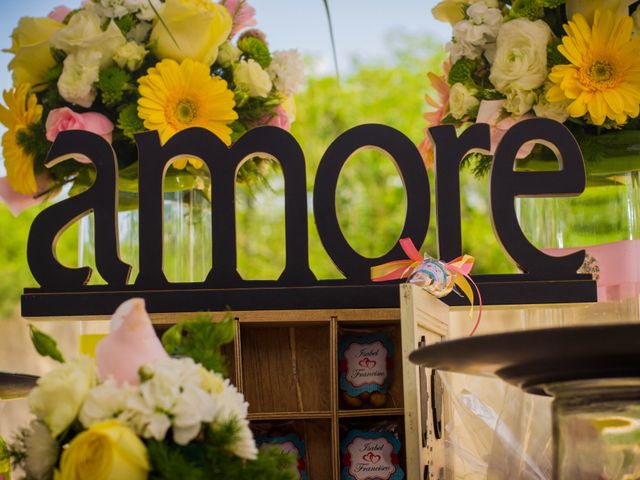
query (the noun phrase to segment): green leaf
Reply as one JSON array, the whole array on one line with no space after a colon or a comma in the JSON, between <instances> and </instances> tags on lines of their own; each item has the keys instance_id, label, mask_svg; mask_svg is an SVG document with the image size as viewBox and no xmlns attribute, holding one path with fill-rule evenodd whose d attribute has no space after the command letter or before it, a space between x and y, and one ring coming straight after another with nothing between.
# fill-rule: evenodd
<instances>
[{"instance_id":1,"label":"green leaf","mask_svg":"<svg viewBox=\"0 0 640 480\"><path fill-rule=\"evenodd\" d=\"M227 371L226 361L221 351L221 347L233 341L236 333L235 321L229 313L221 322L213 323L210 318L204 317L193 320L181 321L167 330L162 337L162 342L165 349L170 355L183 356L188 356L208 369L226 375Z\"/></svg>"},{"instance_id":2,"label":"green leaf","mask_svg":"<svg viewBox=\"0 0 640 480\"><path fill-rule=\"evenodd\" d=\"M247 36L238 41L238 47L245 55L254 60L264 69L265 69L271 64L272 58L267 45L261 40L255 37Z\"/></svg>"},{"instance_id":3,"label":"green leaf","mask_svg":"<svg viewBox=\"0 0 640 480\"><path fill-rule=\"evenodd\" d=\"M466 58L460 58L451 68L448 77L448 81L449 85L453 85L457 83L461 83L465 85L473 85L474 83L472 76L476 68L476 61Z\"/></svg>"},{"instance_id":4,"label":"green leaf","mask_svg":"<svg viewBox=\"0 0 640 480\"><path fill-rule=\"evenodd\" d=\"M50 336L30 324L29 325L31 340L37 352L42 356L51 358L61 363L65 362L64 358L57 346L57 342Z\"/></svg>"}]
</instances>

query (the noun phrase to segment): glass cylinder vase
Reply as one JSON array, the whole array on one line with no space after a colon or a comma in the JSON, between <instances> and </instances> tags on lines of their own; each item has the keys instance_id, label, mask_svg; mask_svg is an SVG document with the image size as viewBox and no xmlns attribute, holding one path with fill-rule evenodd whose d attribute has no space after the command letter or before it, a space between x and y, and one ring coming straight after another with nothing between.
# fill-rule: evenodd
<instances>
[{"instance_id":1,"label":"glass cylinder vase","mask_svg":"<svg viewBox=\"0 0 640 480\"><path fill-rule=\"evenodd\" d=\"M197 189L165 192L163 204L163 267L165 275L170 282L179 283L199 282L204 280L212 266L211 204L205 192ZM121 259L132 267L129 283L134 283L139 270L139 231L137 194L121 192L119 198L118 227L118 236ZM79 264L92 267L94 272L90 283L103 283L95 267L94 217L90 215L83 218L80 229L79 250Z\"/></svg>"},{"instance_id":2,"label":"glass cylinder vase","mask_svg":"<svg viewBox=\"0 0 640 480\"><path fill-rule=\"evenodd\" d=\"M554 480L596 479L603 480L624 480L640 478L640 379L623 379L586 380L562 383L548 386L547 391L554 395L553 410L554 463Z\"/></svg>"}]
</instances>

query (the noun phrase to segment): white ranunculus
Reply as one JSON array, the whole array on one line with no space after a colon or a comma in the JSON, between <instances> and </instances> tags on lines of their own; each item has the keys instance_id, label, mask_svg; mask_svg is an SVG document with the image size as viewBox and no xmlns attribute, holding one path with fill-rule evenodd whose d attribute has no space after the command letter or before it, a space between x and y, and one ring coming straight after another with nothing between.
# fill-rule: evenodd
<instances>
[{"instance_id":1,"label":"white ranunculus","mask_svg":"<svg viewBox=\"0 0 640 480\"><path fill-rule=\"evenodd\" d=\"M114 53L127 41L120 30L113 21L109 21L106 30L102 31L100 16L93 11L81 10L72 16L68 24L56 32L51 38L51 45L69 54L77 54L86 51L101 52L101 68L111 64Z\"/></svg>"},{"instance_id":2,"label":"white ranunculus","mask_svg":"<svg viewBox=\"0 0 640 480\"><path fill-rule=\"evenodd\" d=\"M635 0L567 0L565 5L567 17L570 21L575 14L580 13L586 18L589 24L593 21L594 14L597 9L602 10L609 10L614 12L618 16L625 16L629 15L629 6L634 3Z\"/></svg>"},{"instance_id":3,"label":"white ranunculus","mask_svg":"<svg viewBox=\"0 0 640 480\"><path fill-rule=\"evenodd\" d=\"M479 101L470 90L461 83L456 83L450 88L449 106L452 116L457 119L460 119L467 115L473 109L479 105Z\"/></svg>"},{"instance_id":4,"label":"white ranunculus","mask_svg":"<svg viewBox=\"0 0 640 480\"><path fill-rule=\"evenodd\" d=\"M98 80L102 54L97 51L81 51L81 52L69 54L64 61L62 74L60 76L57 84L60 95L68 102L87 108L91 107L96 96L95 84Z\"/></svg>"},{"instance_id":5,"label":"white ranunculus","mask_svg":"<svg viewBox=\"0 0 640 480\"><path fill-rule=\"evenodd\" d=\"M234 70L234 81L236 85L253 97L266 97L272 89L272 82L268 73L256 62L252 59L240 61Z\"/></svg>"},{"instance_id":6,"label":"white ranunculus","mask_svg":"<svg viewBox=\"0 0 640 480\"><path fill-rule=\"evenodd\" d=\"M30 425L29 429L25 431L24 443L26 456L24 464L25 471L30 479L37 480L48 480L53 478L54 468L57 462L60 448L58 441L53 438L50 430L45 424L37 420L33 420Z\"/></svg>"},{"instance_id":7,"label":"white ranunculus","mask_svg":"<svg viewBox=\"0 0 640 480\"><path fill-rule=\"evenodd\" d=\"M226 40L219 48L218 52L218 56L216 60L222 67L229 68L240 59L242 51L230 42Z\"/></svg>"},{"instance_id":8,"label":"white ranunculus","mask_svg":"<svg viewBox=\"0 0 640 480\"><path fill-rule=\"evenodd\" d=\"M287 96L294 94L304 82L304 68L301 56L299 51L295 49L291 49L274 52L272 61L268 69L271 78L276 88L282 95Z\"/></svg>"},{"instance_id":9,"label":"white ranunculus","mask_svg":"<svg viewBox=\"0 0 640 480\"><path fill-rule=\"evenodd\" d=\"M502 24L497 39L497 46L494 61L491 67L490 80L497 90L505 94L512 90L533 90L541 86L547 78L547 46L552 37L552 33L548 25L541 20L531 21L523 18L519 18Z\"/></svg>"},{"instance_id":10,"label":"white ranunculus","mask_svg":"<svg viewBox=\"0 0 640 480\"><path fill-rule=\"evenodd\" d=\"M129 41L118 49L115 53L113 59L120 68L126 68L131 71L134 71L140 67L148 51L143 46L134 41Z\"/></svg>"},{"instance_id":11,"label":"white ranunculus","mask_svg":"<svg viewBox=\"0 0 640 480\"><path fill-rule=\"evenodd\" d=\"M507 111L511 113L516 117L519 117L530 111L536 100L537 96L535 92L523 90L511 90L507 95L506 101L504 106Z\"/></svg>"},{"instance_id":12,"label":"white ranunculus","mask_svg":"<svg viewBox=\"0 0 640 480\"><path fill-rule=\"evenodd\" d=\"M85 356L65 363L38 379L37 385L30 393L28 398L30 410L37 418L45 423L51 432L52 436L56 437L69 427L76 418L90 390L96 384L97 374L94 362Z\"/></svg>"}]
</instances>

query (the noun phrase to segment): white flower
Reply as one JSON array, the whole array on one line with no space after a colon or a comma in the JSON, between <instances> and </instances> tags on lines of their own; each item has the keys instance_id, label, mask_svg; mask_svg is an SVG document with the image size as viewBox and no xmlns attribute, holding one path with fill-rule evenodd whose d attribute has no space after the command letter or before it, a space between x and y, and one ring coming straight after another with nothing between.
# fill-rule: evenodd
<instances>
[{"instance_id":1,"label":"white flower","mask_svg":"<svg viewBox=\"0 0 640 480\"><path fill-rule=\"evenodd\" d=\"M258 455L258 451L253 434L249 427L249 422L245 419L237 422L238 429L232 451L238 457L248 460L252 460L256 459Z\"/></svg>"},{"instance_id":2,"label":"white flower","mask_svg":"<svg viewBox=\"0 0 640 480\"><path fill-rule=\"evenodd\" d=\"M219 47L218 56L216 61L222 66L228 68L234 63L238 61L241 55L242 51L230 42L226 41Z\"/></svg>"},{"instance_id":3,"label":"white flower","mask_svg":"<svg viewBox=\"0 0 640 480\"><path fill-rule=\"evenodd\" d=\"M256 62L252 59L240 61L234 70L234 81L236 85L253 97L266 97L272 89L272 82L268 73Z\"/></svg>"},{"instance_id":4,"label":"white flower","mask_svg":"<svg viewBox=\"0 0 640 480\"><path fill-rule=\"evenodd\" d=\"M538 103L532 107L537 117L548 118L563 123L568 119L569 115L567 110L568 106L572 101L570 98L560 102L549 102L546 97L546 92L551 85L545 85L543 93L538 96Z\"/></svg>"},{"instance_id":5,"label":"white flower","mask_svg":"<svg viewBox=\"0 0 640 480\"><path fill-rule=\"evenodd\" d=\"M499 9L490 7L484 2L477 2L468 7L467 12L468 19L459 21L454 25L453 32L453 40L447 47L453 63L463 57L471 59L479 58L487 48L493 48L497 36L503 19Z\"/></svg>"},{"instance_id":6,"label":"white flower","mask_svg":"<svg viewBox=\"0 0 640 480\"><path fill-rule=\"evenodd\" d=\"M228 423L233 423L238 427L238 432L232 449L234 454L242 458L251 460L256 458L258 452L252 432L249 428L249 424L246 418L248 413L248 404L245 400L243 394L238 391L227 379L224 384L224 388L220 394L216 397L216 405L212 427L215 428Z\"/></svg>"},{"instance_id":7,"label":"white flower","mask_svg":"<svg viewBox=\"0 0 640 480\"><path fill-rule=\"evenodd\" d=\"M124 424L128 423L128 412L127 410L128 398L136 392L137 388L126 384L121 386L111 377L103 383L97 386L90 391L80 411L79 418L82 425L86 428L101 421L116 418L120 419Z\"/></svg>"},{"instance_id":8,"label":"white flower","mask_svg":"<svg viewBox=\"0 0 640 480\"><path fill-rule=\"evenodd\" d=\"M304 81L304 67L299 50L293 49L287 50L277 51L273 53L272 62L268 68L270 76L276 88L282 95L287 96L291 95L297 91Z\"/></svg>"},{"instance_id":9,"label":"white flower","mask_svg":"<svg viewBox=\"0 0 640 480\"><path fill-rule=\"evenodd\" d=\"M140 22L133 27L126 35L127 40L134 41L140 44L145 43L148 37L152 27L152 24L148 22Z\"/></svg>"},{"instance_id":10,"label":"white flower","mask_svg":"<svg viewBox=\"0 0 640 480\"><path fill-rule=\"evenodd\" d=\"M494 62L491 68L490 80L497 90L505 94L514 89L527 90L534 90L543 84L547 76L547 45L552 37L552 33L548 25L541 20L531 21L523 18L519 18L503 24L497 38L497 47Z\"/></svg>"},{"instance_id":11,"label":"white flower","mask_svg":"<svg viewBox=\"0 0 640 480\"><path fill-rule=\"evenodd\" d=\"M456 83L451 87L450 91L449 106L452 116L457 119L461 119L473 109L479 105L479 101L470 90L461 83Z\"/></svg>"},{"instance_id":12,"label":"white flower","mask_svg":"<svg viewBox=\"0 0 640 480\"><path fill-rule=\"evenodd\" d=\"M204 376L202 371L203 367L189 358L164 360L144 369L143 375L150 378L142 382L137 393L128 398L126 414L137 433L146 438L164 439L169 428L173 427L173 439L178 444L185 445L198 435L204 423L213 421L216 404L214 397L218 388L215 377Z\"/></svg>"},{"instance_id":13,"label":"white flower","mask_svg":"<svg viewBox=\"0 0 640 480\"><path fill-rule=\"evenodd\" d=\"M73 15L67 26L55 32L51 39L52 46L63 51L68 54L77 54L81 52L92 51L101 53L101 67L108 66L111 62L114 54L126 41L120 30L113 21L109 21L107 28L102 31L100 17L93 11L82 10Z\"/></svg>"},{"instance_id":14,"label":"white flower","mask_svg":"<svg viewBox=\"0 0 640 480\"><path fill-rule=\"evenodd\" d=\"M24 443L26 455L24 466L25 471L30 479L37 480L49 480L53 478L54 468L57 462L60 447L57 441L52 437L52 433L45 424L37 420L33 420L30 425L30 429L25 431Z\"/></svg>"},{"instance_id":15,"label":"white flower","mask_svg":"<svg viewBox=\"0 0 640 480\"><path fill-rule=\"evenodd\" d=\"M52 435L56 437L71 425L78 415L87 395L96 382L97 374L94 362L86 357L82 357L65 363L38 379L37 385L30 393L28 399L31 412L48 426Z\"/></svg>"},{"instance_id":16,"label":"white flower","mask_svg":"<svg viewBox=\"0 0 640 480\"><path fill-rule=\"evenodd\" d=\"M64 61L63 71L58 80L57 84L60 95L68 102L88 108L92 105L96 95L96 91L94 85L97 81L99 76L100 62L102 55L99 51L81 51L81 52L69 54Z\"/></svg>"},{"instance_id":17,"label":"white flower","mask_svg":"<svg viewBox=\"0 0 640 480\"><path fill-rule=\"evenodd\" d=\"M161 0L152 0L150 5L149 0L124 0L127 7L131 13L135 13L138 19L144 21L152 21L155 17L155 11L159 10L162 4ZM152 8L151 3L154 6Z\"/></svg>"},{"instance_id":18,"label":"white flower","mask_svg":"<svg viewBox=\"0 0 640 480\"><path fill-rule=\"evenodd\" d=\"M118 49L115 53L113 59L120 68L124 68L125 67L131 71L138 69L141 65L147 53L148 53L144 46L139 44L134 41L129 41Z\"/></svg>"},{"instance_id":19,"label":"white flower","mask_svg":"<svg viewBox=\"0 0 640 480\"><path fill-rule=\"evenodd\" d=\"M537 95L534 91L518 90L510 90L507 96L506 101L504 106L506 110L514 115L514 116L519 117L530 111L536 100Z\"/></svg>"}]
</instances>

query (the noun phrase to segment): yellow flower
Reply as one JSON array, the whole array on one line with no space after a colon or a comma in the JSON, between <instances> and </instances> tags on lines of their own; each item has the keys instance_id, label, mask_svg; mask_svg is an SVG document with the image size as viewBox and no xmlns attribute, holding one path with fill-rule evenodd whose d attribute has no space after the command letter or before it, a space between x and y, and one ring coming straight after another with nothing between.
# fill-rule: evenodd
<instances>
[{"instance_id":1,"label":"yellow flower","mask_svg":"<svg viewBox=\"0 0 640 480\"><path fill-rule=\"evenodd\" d=\"M41 120L43 108L38 104L35 94L30 93L30 84L20 84L14 89L2 92L6 107L0 104L0 121L7 129L2 138L2 147L9 184L16 192L26 195L34 195L38 190L34 170L34 157L25 152L17 142L17 135L19 131Z\"/></svg>"},{"instance_id":2,"label":"yellow flower","mask_svg":"<svg viewBox=\"0 0 640 480\"><path fill-rule=\"evenodd\" d=\"M63 24L49 18L22 17L19 21L18 26L12 31L12 47L3 51L15 54L8 67L13 72L13 80L15 86L23 83L28 83L36 86L42 82L47 71L56 64L51 52L50 39L53 34L63 27Z\"/></svg>"},{"instance_id":3,"label":"yellow flower","mask_svg":"<svg viewBox=\"0 0 640 480\"><path fill-rule=\"evenodd\" d=\"M83 480L87 479L104 480L145 480L150 470L146 447L137 435L129 428L123 425L116 420L109 420L95 424L75 437L63 452L60 463L60 470L55 472L54 480Z\"/></svg>"},{"instance_id":4,"label":"yellow flower","mask_svg":"<svg viewBox=\"0 0 640 480\"><path fill-rule=\"evenodd\" d=\"M589 25L583 15L578 14L564 27L567 34L558 49L571 63L555 66L548 77L554 85L548 91L547 98L550 102L571 101L567 110L571 117L582 117L588 113L593 124L602 125L606 119L614 121L619 125L624 124L629 117L636 118L640 112L640 38L632 37L633 21L630 16L616 16L610 11L595 11L593 26Z\"/></svg>"},{"instance_id":5,"label":"yellow flower","mask_svg":"<svg viewBox=\"0 0 640 480\"><path fill-rule=\"evenodd\" d=\"M432 14L437 20L450 23L452 26L465 18L465 7L467 3L472 3L465 0L442 0L437 5L432 8Z\"/></svg>"},{"instance_id":6,"label":"yellow flower","mask_svg":"<svg viewBox=\"0 0 640 480\"><path fill-rule=\"evenodd\" d=\"M165 59L148 70L147 75L139 79L139 88L138 113L147 129L159 131L161 142L164 143L176 133L190 127L202 127L214 133L228 146L231 142L231 128L226 125L239 118L234 109L235 104L232 93L224 80L211 76L209 67L202 63L187 59L180 64L170 59ZM196 158L178 158L174 164L175 168L185 168L187 161L197 168L202 167L202 162Z\"/></svg>"},{"instance_id":7,"label":"yellow flower","mask_svg":"<svg viewBox=\"0 0 640 480\"><path fill-rule=\"evenodd\" d=\"M232 26L232 20L231 16L225 7L211 0L167 0L163 5L160 14L163 21L156 21L151 34L150 41L153 51L160 59L169 58L179 61L189 58L204 63L209 66L214 63L218 54L218 47L228 39Z\"/></svg>"}]
</instances>

